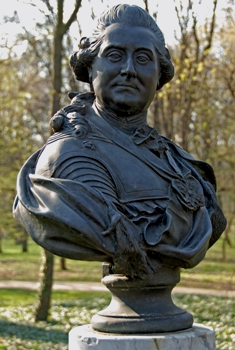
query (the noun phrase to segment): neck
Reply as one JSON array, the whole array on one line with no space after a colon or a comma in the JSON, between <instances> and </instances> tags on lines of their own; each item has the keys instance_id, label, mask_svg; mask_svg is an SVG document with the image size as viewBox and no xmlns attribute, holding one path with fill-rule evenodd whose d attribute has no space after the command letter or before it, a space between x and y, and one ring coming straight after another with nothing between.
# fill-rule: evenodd
<instances>
[{"instance_id":1,"label":"neck","mask_svg":"<svg viewBox=\"0 0 235 350\"><path fill-rule=\"evenodd\" d=\"M96 112L97 113L110 124L125 132L126 133L130 133L134 132L137 128L144 124L147 124L147 111L142 112L138 114L131 116L127 114L125 115L119 116L115 113L103 107L100 107L96 100L93 106L93 107Z\"/></svg>"}]
</instances>

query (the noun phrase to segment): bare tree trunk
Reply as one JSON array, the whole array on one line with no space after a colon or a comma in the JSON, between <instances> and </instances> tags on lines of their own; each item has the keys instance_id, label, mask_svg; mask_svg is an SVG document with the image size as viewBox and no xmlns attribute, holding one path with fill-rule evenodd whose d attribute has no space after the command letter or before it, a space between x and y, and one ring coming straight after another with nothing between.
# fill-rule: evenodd
<instances>
[{"instance_id":1,"label":"bare tree trunk","mask_svg":"<svg viewBox=\"0 0 235 350\"><path fill-rule=\"evenodd\" d=\"M75 2L74 9L66 23L63 22L64 0L57 0L57 17L56 26L54 32L53 57L53 69L52 84L53 88L52 103L52 115L56 113L60 108L61 91L62 83L62 67L63 45L63 38L66 33L69 29L71 25L76 19L77 14L79 9L81 5L81 0L76 0ZM44 249L41 268L40 285L38 300L35 313L35 321L45 320L47 319L50 307L51 295L51 290L53 282L53 268L54 258L53 254L45 250ZM50 2L46 2L48 7L49 11L53 11L50 5Z\"/></svg>"},{"instance_id":2,"label":"bare tree trunk","mask_svg":"<svg viewBox=\"0 0 235 350\"><path fill-rule=\"evenodd\" d=\"M59 110L60 106L61 91L62 79L62 65L63 43L64 30L63 17L63 9L64 3L63 5L64 0L58 0L57 3L57 22L54 33L54 37L53 58L53 71L52 84L53 88L52 103L52 115L56 113Z\"/></svg>"},{"instance_id":3,"label":"bare tree trunk","mask_svg":"<svg viewBox=\"0 0 235 350\"><path fill-rule=\"evenodd\" d=\"M36 306L35 315L35 321L43 321L47 320L49 312L51 301L51 293L53 281L53 269L54 255L46 250L42 249L42 262L40 270L40 284L38 298Z\"/></svg>"},{"instance_id":4,"label":"bare tree trunk","mask_svg":"<svg viewBox=\"0 0 235 350\"><path fill-rule=\"evenodd\" d=\"M28 237L26 237L22 239L22 252L28 252Z\"/></svg>"},{"instance_id":5,"label":"bare tree trunk","mask_svg":"<svg viewBox=\"0 0 235 350\"><path fill-rule=\"evenodd\" d=\"M60 260L60 266L61 270L67 270L66 263L66 259L63 257L61 257Z\"/></svg>"},{"instance_id":6,"label":"bare tree trunk","mask_svg":"<svg viewBox=\"0 0 235 350\"><path fill-rule=\"evenodd\" d=\"M52 80L53 85L52 108L52 115L56 113L60 108L61 91L62 81L62 67L63 45L63 38L66 33L69 29L71 25L75 20L79 9L81 5L81 0L76 0L75 3L74 10L71 15L69 19L66 23L63 22L64 0L57 0L57 21L54 33L53 61L53 82Z\"/></svg>"}]
</instances>

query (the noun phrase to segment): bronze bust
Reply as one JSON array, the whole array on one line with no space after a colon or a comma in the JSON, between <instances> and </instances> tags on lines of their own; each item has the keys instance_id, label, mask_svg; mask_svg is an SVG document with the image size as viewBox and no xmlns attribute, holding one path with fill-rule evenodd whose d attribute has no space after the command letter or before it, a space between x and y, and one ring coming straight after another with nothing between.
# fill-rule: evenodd
<instances>
[{"instance_id":1,"label":"bronze bust","mask_svg":"<svg viewBox=\"0 0 235 350\"><path fill-rule=\"evenodd\" d=\"M102 261L110 264L110 272L116 275L123 275L126 279L148 285L144 281L154 280L165 269L170 271L195 267L204 257L207 250L220 236L226 225L226 221L218 204L215 192L216 188L214 172L209 164L196 160L170 140L158 134L157 130L147 124L147 110L155 95L156 91L173 78L174 70L162 33L153 19L147 12L136 6L116 5L101 16L92 37L81 39L79 50L71 55L70 63L77 80L91 83L92 93L71 93L71 104L62 109L52 118L51 123L54 133L43 147L27 161L19 173L17 188L18 193L14 207L14 216L27 230L38 244L57 255L72 259ZM164 329L151 327L142 331L164 331L188 328L192 323L192 318L181 325L171 326L167 325ZM108 329L107 325L96 329L118 332L121 330ZM135 324L131 331L137 329Z\"/></svg>"}]
</instances>

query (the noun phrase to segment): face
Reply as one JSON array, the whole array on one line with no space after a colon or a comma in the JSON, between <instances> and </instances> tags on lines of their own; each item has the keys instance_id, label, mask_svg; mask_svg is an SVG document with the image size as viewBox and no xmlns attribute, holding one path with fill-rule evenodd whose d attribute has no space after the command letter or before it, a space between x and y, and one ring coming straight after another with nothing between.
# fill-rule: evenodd
<instances>
[{"instance_id":1,"label":"face","mask_svg":"<svg viewBox=\"0 0 235 350\"><path fill-rule=\"evenodd\" d=\"M120 24L114 24L106 28L104 39L98 54L93 63L90 73L97 101L99 106L108 110L119 116L135 115L146 111L154 97L159 79L159 66L157 52L154 44L156 40L153 33L149 29L142 27L136 27Z\"/></svg>"}]
</instances>

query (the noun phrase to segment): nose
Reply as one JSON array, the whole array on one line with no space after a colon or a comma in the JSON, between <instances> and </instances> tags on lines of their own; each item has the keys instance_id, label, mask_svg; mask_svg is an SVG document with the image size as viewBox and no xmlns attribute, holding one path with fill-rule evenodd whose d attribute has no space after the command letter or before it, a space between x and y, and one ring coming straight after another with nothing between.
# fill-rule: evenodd
<instances>
[{"instance_id":1,"label":"nose","mask_svg":"<svg viewBox=\"0 0 235 350\"><path fill-rule=\"evenodd\" d=\"M133 57L130 55L129 55L124 62L122 67L121 70L121 75L124 76L126 75L129 78L134 77L138 76L137 75L134 64Z\"/></svg>"}]
</instances>

